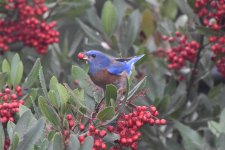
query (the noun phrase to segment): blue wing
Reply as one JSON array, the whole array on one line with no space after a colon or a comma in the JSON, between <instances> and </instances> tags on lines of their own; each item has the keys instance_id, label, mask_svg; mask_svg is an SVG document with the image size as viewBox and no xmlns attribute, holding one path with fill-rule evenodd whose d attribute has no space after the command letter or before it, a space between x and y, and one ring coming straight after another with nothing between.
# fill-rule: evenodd
<instances>
[{"instance_id":1,"label":"blue wing","mask_svg":"<svg viewBox=\"0 0 225 150\"><path fill-rule=\"evenodd\" d=\"M141 56L137 56L130 58L114 58L116 59L112 60L112 64L107 68L109 69L107 69L109 73L116 75L120 75L123 71L126 71L129 75L131 72L131 70L134 63L135 63L143 57L145 55L139 55Z\"/></svg>"},{"instance_id":2,"label":"blue wing","mask_svg":"<svg viewBox=\"0 0 225 150\"><path fill-rule=\"evenodd\" d=\"M120 62L116 61L112 63L107 69L108 72L115 75L119 75L124 71L126 71L128 74L129 70L129 67L126 62Z\"/></svg>"}]
</instances>

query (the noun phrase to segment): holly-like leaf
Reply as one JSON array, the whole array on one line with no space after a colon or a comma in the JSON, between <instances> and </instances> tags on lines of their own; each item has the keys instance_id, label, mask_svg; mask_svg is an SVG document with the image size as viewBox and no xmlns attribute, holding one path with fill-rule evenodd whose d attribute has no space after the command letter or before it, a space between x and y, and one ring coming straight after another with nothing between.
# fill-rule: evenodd
<instances>
[{"instance_id":1,"label":"holly-like leaf","mask_svg":"<svg viewBox=\"0 0 225 150\"><path fill-rule=\"evenodd\" d=\"M62 104L66 104L69 98L69 95L66 89L63 85L59 84L57 84L57 89L60 99L62 103Z\"/></svg>"},{"instance_id":2,"label":"holly-like leaf","mask_svg":"<svg viewBox=\"0 0 225 150\"><path fill-rule=\"evenodd\" d=\"M2 72L10 73L10 72L11 68L10 70L10 65L8 61L5 59L4 59L2 63Z\"/></svg>"},{"instance_id":3,"label":"holly-like leaf","mask_svg":"<svg viewBox=\"0 0 225 150\"><path fill-rule=\"evenodd\" d=\"M97 118L102 121L106 121L111 119L115 116L115 112L114 107L107 107L101 111L97 114Z\"/></svg>"},{"instance_id":4,"label":"holly-like leaf","mask_svg":"<svg viewBox=\"0 0 225 150\"><path fill-rule=\"evenodd\" d=\"M103 7L102 13L101 16L102 25L104 30L107 34L107 35L111 36L112 35L114 30L115 30L117 23L117 12L116 8L110 0L109 0L107 1L106 1Z\"/></svg>"},{"instance_id":5,"label":"holly-like leaf","mask_svg":"<svg viewBox=\"0 0 225 150\"><path fill-rule=\"evenodd\" d=\"M23 88L29 88L33 85L36 80L37 80L39 71L41 66L40 59L37 59L33 66L33 67L28 75L25 80L23 84L22 85Z\"/></svg>"},{"instance_id":6,"label":"holly-like leaf","mask_svg":"<svg viewBox=\"0 0 225 150\"><path fill-rule=\"evenodd\" d=\"M144 32L146 36L150 36L154 33L155 29L155 26L153 14L150 10L151 9L145 9L142 15L142 18L141 27L140 27L143 32Z\"/></svg>"},{"instance_id":7,"label":"holly-like leaf","mask_svg":"<svg viewBox=\"0 0 225 150\"><path fill-rule=\"evenodd\" d=\"M39 107L42 113L47 119L47 120L53 124L54 126L55 124L55 127L59 128L60 126L60 119L58 115L52 107L47 104L45 99L43 98L45 97L40 96L38 100Z\"/></svg>"}]
</instances>

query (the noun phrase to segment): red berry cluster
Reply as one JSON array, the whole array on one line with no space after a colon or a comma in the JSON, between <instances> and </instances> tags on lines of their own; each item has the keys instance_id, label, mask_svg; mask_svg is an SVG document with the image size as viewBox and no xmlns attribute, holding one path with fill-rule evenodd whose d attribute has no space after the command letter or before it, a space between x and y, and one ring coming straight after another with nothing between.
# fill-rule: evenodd
<instances>
[{"instance_id":1,"label":"red berry cluster","mask_svg":"<svg viewBox=\"0 0 225 150\"><path fill-rule=\"evenodd\" d=\"M107 147L106 143L102 140L107 134L107 131L103 129L102 130L96 129L97 128L93 125L90 125L88 129L87 137L88 136L92 136L94 139L94 144L92 148L92 150L105 150ZM84 141L84 137L82 136L80 136L79 139L81 143Z\"/></svg>"},{"instance_id":2,"label":"red berry cluster","mask_svg":"<svg viewBox=\"0 0 225 150\"><path fill-rule=\"evenodd\" d=\"M200 47L199 43L193 40L189 42L187 39L188 38L184 35L181 35L180 32L176 32L175 34L176 36L174 37L162 36L162 39L165 41L169 41L167 42L173 43L174 46L167 52L167 59L170 64L168 64L168 68L171 69L179 70L180 69L185 65L185 62L189 62L192 63L194 62L196 57L197 51ZM177 43L179 44L176 44Z\"/></svg>"},{"instance_id":3,"label":"red berry cluster","mask_svg":"<svg viewBox=\"0 0 225 150\"><path fill-rule=\"evenodd\" d=\"M47 23L42 17L43 14L48 11L48 9L44 4L44 0L32 0L31 2L26 0L7 0L6 4L4 6L7 12L6 17L2 18L0 18L0 51L5 52L9 50L9 45L17 42L21 42L26 46L33 47L36 51L36 52L40 54L44 54L47 53L47 46L50 44L55 43L59 41L59 32L53 29L56 25L56 22L52 21L54 22Z\"/></svg>"},{"instance_id":4,"label":"red berry cluster","mask_svg":"<svg viewBox=\"0 0 225 150\"><path fill-rule=\"evenodd\" d=\"M17 112L19 111L19 106L24 104L24 100L18 100L18 98L22 96L22 90L20 86L18 86L14 89L16 90L12 89L8 88L8 87L4 89L4 92L1 92L0 95L0 118L2 123L6 123L10 120L11 122L15 122L14 121L13 115Z\"/></svg>"},{"instance_id":5,"label":"red berry cluster","mask_svg":"<svg viewBox=\"0 0 225 150\"><path fill-rule=\"evenodd\" d=\"M138 143L137 143L141 135L142 134L138 131L143 125L147 124L152 125L164 125L166 124L166 120L164 119L158 119L157 117L159 114L155 106L149 106L151 107L143 106L137 106L131 113L124 115L116 122L116 129L115 133L119 134L120 135L120 139L118 142L118 146L115 146L110 149L113 150L121 150L123 146L124 147L128 147L132 149L133 150L137 150ZM114 129L109 129L112 130Z\"/></svg>"},{"instance_id":6,"label":"red berry cluster","mask_svg":"<svg viewBox=\"0 0 225 150\"><path fill-rule=\"evenodd\" d=\"M121 139L114 141L114 146L109 149L112 150L120 150L124 148L125 147L131 148L132 150L136 150L138 145L138 141L141 135L142 134L138 131L143 125L147 124L152 125L164 125L166 124L166 120L157 118L159 114L155 106L149 106L151 107L143 106L136 106L131 113L122 115L117 119L115 127L111 125L110 125L105 128L104 127L100 129L93 125L94 124L89 124L87 132L84 133L79 136L78 139L81 144L83 144L87 136L92 136L94 140L94 144L92 148L92 150L103 150L107 149L106 141L102 140L107 134L111 133L115 133L119 135ZM73 118L71 114L68 114L67 117L68 123L69 121L69 126L70 130L74 130L74 123ZM69 130L64 130L63 133L66 143L68 143L69 135ZM85 131L85 125L81 123L80 122L79 127L78 126L79 131Z\"/></svg>"},{"instance_id":7,"label":"red berry cluster","mask_svg":"<svg viewBox=\"0 0 225 150\"><path fill-rule=\"evenodd\" d=\"M209 27L215 30L219 30L224 27L225 22L224 18L225 12L225 1L223 0L195 0L195 7L197 14L200 18L205 26Z\"/></svg>"},{"instance_id":8,"label":"red berry cluster","mask_svg":"<svg viewBox=\"0 0 225 150\"><path fill-rule=\"evenodd\" d=\"M203 25L210 28L215 31L224 30L225 24L225 17L224 19L225 11L225 1L223 0L195 0L195 7L197 14L202 21ZM218 31L218 35L216 36L211 36L209 37L209 41L211 44L211 50L214 54L213 59L213 61L215 61L219 72L224 76L225 76L225 61L224 63L225 57L225 37L223 33L221 35Z\"/></svg>"}]
</instances>

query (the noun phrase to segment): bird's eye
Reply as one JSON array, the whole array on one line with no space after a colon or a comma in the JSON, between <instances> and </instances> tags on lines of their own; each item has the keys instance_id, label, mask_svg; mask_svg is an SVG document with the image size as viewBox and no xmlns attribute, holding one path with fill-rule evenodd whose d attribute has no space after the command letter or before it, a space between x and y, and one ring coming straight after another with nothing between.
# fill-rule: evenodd
<instances>
[{"instance_id":1,"label":"bird's eye","mask_svg":"<svg viewBox=\"0 0 225 150\"><path fill-rule=\"evenodd\" d=\"M96 57L96 54L94 54L90 55L94 58Z\"/></svg>"}]
</instances>

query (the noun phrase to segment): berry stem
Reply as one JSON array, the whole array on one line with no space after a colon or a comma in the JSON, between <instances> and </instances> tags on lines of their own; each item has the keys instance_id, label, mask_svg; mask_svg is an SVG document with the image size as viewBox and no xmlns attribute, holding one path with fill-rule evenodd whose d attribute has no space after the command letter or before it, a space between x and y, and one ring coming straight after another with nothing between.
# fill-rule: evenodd
<instances>
[{"instance_id":1,"label":"berry stem","mask_svg":"<svg viewBox=\"0 0 225 150\"><path fill-rule=\"evenodd\" d=\"M199 62L201 57L201 52L204 48L206 46L202 45L204 44L204 35L200 35L199 42L200 46L201 45L197 53L195 62L193 66L189 82L188 83L187 90L186 101L190 98L191 90L194 83L195 82L196 72L198 65Z\"/></svg>"}]
</instances>

